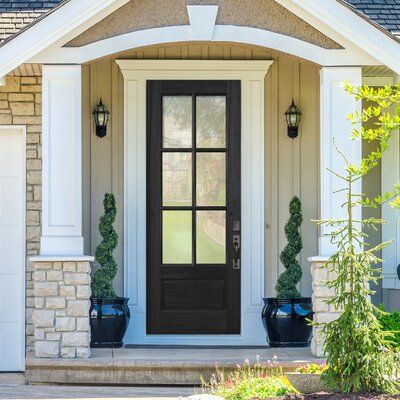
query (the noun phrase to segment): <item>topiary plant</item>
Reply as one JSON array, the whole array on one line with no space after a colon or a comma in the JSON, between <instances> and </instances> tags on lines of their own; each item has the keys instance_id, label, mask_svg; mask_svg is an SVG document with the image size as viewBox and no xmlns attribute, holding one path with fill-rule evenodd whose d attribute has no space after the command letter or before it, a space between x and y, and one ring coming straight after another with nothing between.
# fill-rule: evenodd
<instances>
[{"instance_id":1,"label":"topiary plant","mask_svg":"<svg viewBox=\"0 0 400 400\"><path fill-rule=\"evenodd\" d=\"M117 269L117 265L112 254L118 243L118 235L114 229L113 224L115 221L117 211L115 198L113 194L106 193L103 202L105 214L99 218L99 230L103 240L98 246L95 253L96 259L100 265L100 268L94 273L91 286L92 290L92 296L95 298L116 298L117 296L112 286L112 283L116 275Z\"/></svg>"},{"instance_id":2,"label":"topiary plant","mask_svg":"<svg viewBox=\"0 0 400 400\"><path fill-rule=\"evenodd\" d=\"M285 299L302 297L296 287L302 276L302 272L301 267L296 258L302 249L302 240L300 232L300 229L303 219L301 208L301 200L296 196L292 198L289 207L290 216L288 221L285 226L285 233L287 240L287 244L280 256L280 259L286 269L279 277L276 287L277 297Z\"/></svg>"}]
</instances>

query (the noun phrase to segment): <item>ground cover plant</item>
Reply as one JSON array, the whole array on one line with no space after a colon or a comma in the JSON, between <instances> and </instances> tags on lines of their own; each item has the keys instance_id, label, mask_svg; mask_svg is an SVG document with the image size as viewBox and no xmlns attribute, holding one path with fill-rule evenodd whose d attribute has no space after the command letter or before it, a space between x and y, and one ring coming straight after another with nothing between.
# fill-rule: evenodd
<instances>
[{"instance_id":1,"label":"ground cover plant","mask_svg":"<svg viewBox=\"0 0 400 400\"><path fill-rule=\"evenodd\" d=\"M217 369L211 378L210 382L202 381L202 390L207 393L221 397L228 400L266 399L280 397L290 393L296 393L296 391L290 384L284 376L282 370L278 366L275 359L263 366L258 359L253 366L247 359L242 365L238 365L234 371L226 373L222 370Z\"/></svg>"},{"instance_id":2,"label":"ground cover plant","mask_svg":"<svg viewBox=\"0 0 400 400\"><path fill-rule=\"evenodd\" d=\"M369 198L355 190L355 185L370 171L379 164L384 151L388 149L390 139L394 131L400 127L400 86L380 88L356 87L346 84L346 91L359 101L366 100L370 105L361 112L348 116L353 124L351 139L376 144L375 150L364 156L359 164L350 161L342 151L337 148L338 154L343 160L345 171L330 171L344 184L340 191L344 199L341 205L347 214L344 218L318 221L318 224L327 227L330 232L331 241L337 249L324 266L333 278L326 283L334 291L334 297L327 303L343 312L339 318L330 322L319 324L324 338L324 349L327 355L328 369L322 374L331 390L347 393L364 392L397 393L399 389L399 382L395 379L399 374L399 366L400 362L397 351L393 348L393 334L382 329L379 319L384 313L372 304L371 299L373 292L370 287L380 279L380 271L378 267L381 261L376 254L391 242L370 246L365 232L369 229L375 229L384 222L380 218L356 218L356 208L361 206L368 207L377 207L389 202L394 207L400 207L400 183L395 186L392 193L387 193L375 198ZM373 128L366 128L362 124L373 121Z\"/></svg>"}]
</instances>

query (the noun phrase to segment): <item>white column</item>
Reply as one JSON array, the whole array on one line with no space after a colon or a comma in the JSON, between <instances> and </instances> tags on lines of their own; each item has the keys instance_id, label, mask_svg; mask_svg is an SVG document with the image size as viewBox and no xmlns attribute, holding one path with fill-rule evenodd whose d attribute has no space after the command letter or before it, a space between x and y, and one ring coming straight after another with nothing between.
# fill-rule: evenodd
<instances>
[{"instance_id":1,"label":"white column","mask_svg":"<svg viewBox=\"0 0 400 400\"><path fill-rule=\"evenodd\" d=\"M41 255L72 255L77 256L83 254L82 220L82 166L81 79L81 65L43 65L43 82L42 153L43 161L42 184L42 222Z\"/></svg>"},{"instance_id":2,"label":"white column","mask_svg":"<svg viewBox=\"0 0 400 400\"><path fill-rule=\"evenodd\" d=\"M340 206L346 201L344 192L334 193L346 184L327 169L343 174L345 164L342 157L338 153L333 144L335 142L336 146L343 152L350 161L359 161L362 156L362 146L360 140L354 141L349 140L353 125L346 119L347 115L356 111L361 111L361 102L356 101L353 96L348 95L342 86L343 82L348 81L353 85L358 86L362 85L362 74L361 67L325 67L321 69L320 78L321 88L320 93L321 121L320 144L320 219L344 218L347 211ZM335 246L330 243L329 228L323 227L320 232L319 241L319 255L331 255L336 251ZM361 179L354 187L356 193L361 193ZM361 217L361 207L355 211L355 218Z\"/></svg>"}]
</instances>

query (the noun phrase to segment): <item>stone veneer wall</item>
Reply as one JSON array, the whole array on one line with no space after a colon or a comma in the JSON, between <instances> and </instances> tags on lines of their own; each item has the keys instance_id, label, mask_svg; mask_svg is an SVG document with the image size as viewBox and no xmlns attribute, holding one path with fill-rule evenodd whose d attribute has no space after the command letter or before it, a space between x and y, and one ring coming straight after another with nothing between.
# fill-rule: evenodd
<instances>
[{"instance_id":1,"label":"stone veneer wall","mask_svg":"<svg viewBox=\"0 0 400 400\"><path fill-rule=\"evenodd\" d=\"M90 356L90 326L89 322L90 294L90 261L38 261L33 258L34 270L33 278L34 282L35 308L32 318L34 327L35 349L35 356L41 358L45 357L52 358L86 358Z\"/></svg>"},{"instance_id":2,"label":"stone veneer wall","mask_svg":"<svg viewBox=\"0 0 400 400\"><path fill-rule=\"evenodd\" d=\"M6 86L0 86L0 125L24 125L27 127L26 148L27 188L26 221L27 225L26 234L26 256L38 254L40 249L41 191L41 179L42 157L41 138L42 122L41 118L42 108L42 78L39 76L30 77L6 76ZM33 271L33 266L28 264L26 274L26 336L27 352L33 351L33 327L31 318L34 305L32 273Z\"/></svg>"},{"instance_id":3,"label":"stone veneer wall","mask_svg":"<svg viewBox=\"0 0 400 400\"><path fill-rule=\"evenodd\" d=\"M336 319L340 316L340 312L331 305L327 304L326 301L333 297L334 291L324 284L327 280L332 278L327 270L328 269L321 268L325 263L326 261L319 259L315 259L311 258L312 286L313 292L312 299L314 315L314 321L320 323L329 322ZM313 336L311 346L312 353L318 357L324 357L323 344L319 327L313 326Z\"/></svg>"}]
</instances>

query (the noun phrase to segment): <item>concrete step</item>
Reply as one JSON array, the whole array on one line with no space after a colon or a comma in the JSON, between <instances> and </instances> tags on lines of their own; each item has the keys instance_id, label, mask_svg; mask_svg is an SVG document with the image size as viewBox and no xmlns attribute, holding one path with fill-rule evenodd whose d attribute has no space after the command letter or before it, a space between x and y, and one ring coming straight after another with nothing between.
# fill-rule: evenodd
<instances>
[{"instance_id":1,"label":"concrete step","mask_svg":"<svg viewBox=\"0 0 400 400\"><path fill-rule=\"evenodd\" d=\"M106 350L98 350L93 352L93 358L87 359L48 359L26 358L26 381L30 384L67 384L86 385L90 384L109 385L197 385L201 383L201 378L208 380L215 371L217 367L227 372L237 368L237 364L242 363L247 358L253 364L257 358L262 364L273 358L274 354L278 356L279 366L286 371L293 370L303 363L314 362L322 363L323 360L314 358L307 349L296 349L290 350L270 349L200 349L137 348L133 349Z\"/></svg>"}]
</instances>

